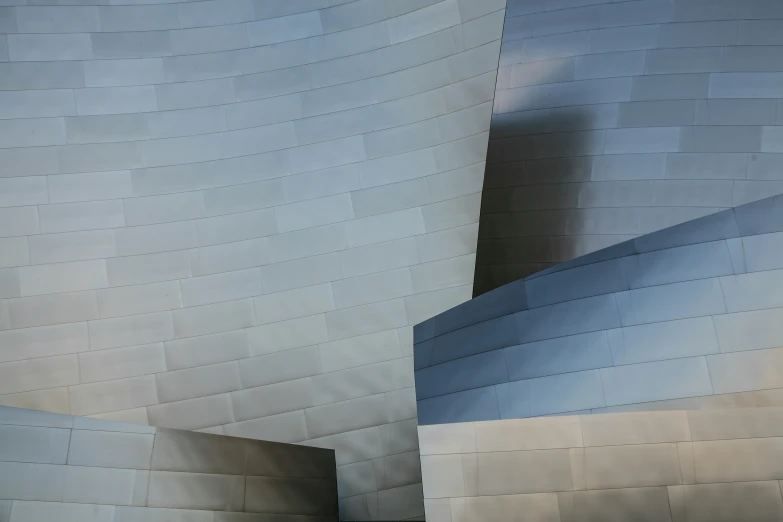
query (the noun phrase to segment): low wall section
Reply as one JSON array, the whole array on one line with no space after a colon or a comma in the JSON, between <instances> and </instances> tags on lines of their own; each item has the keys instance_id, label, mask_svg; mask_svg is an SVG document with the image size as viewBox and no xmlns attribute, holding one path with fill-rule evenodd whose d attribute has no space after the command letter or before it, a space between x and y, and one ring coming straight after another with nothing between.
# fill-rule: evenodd
<instances>
[{"instance_id":1,"label":"low wall section","mask_svg":"<svg viewBox=\"0 0 783 522\"><path fill-rule=\"evenodd\" d=\"M783 408L742 408L693 411L640 412L462 423L419 427L427 522L510 521L545 522L692 522L779 521L783 515L780 481L783 477Z\"/></svg>"},{"instance_id":2,"label":"low wall section","mask_svg":"<svg viewBox=\"0 0 783 522\"><path fill-rule=\"evenodd\" d=\"M152 427L13 408L0 407L0 522L225 522L336 522L338 518L335 455L333 450Z\"/></svg>"}]
</instances>

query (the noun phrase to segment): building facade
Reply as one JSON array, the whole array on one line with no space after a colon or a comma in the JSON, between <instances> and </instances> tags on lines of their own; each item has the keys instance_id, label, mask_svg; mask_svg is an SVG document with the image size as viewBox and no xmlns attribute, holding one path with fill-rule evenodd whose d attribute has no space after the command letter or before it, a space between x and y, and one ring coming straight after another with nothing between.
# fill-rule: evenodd
<instances>
[{"instance_id":1,"label":"building facade","mask_svg":"<svg viewBox=\"0 0 783 522\"><path fill-rule=\"evenodd\" d=\"M217 0L166 2L14 2L0 10L0 292L0 404L336 449L344 519L402 519L423 516L412 361L412 326L471 297L480 200L505 1L445 0Z\"/></svg>"},{"instance_id":2,"label":"building facade","mask_svg":"<svg viewBox=\"0 0 783 522\"><path fill-rule=\"evenodd\" d=\"M281 521L338 522L338 513L334 451L325 449L161 428L0 406L0 519L4 522L41 522L51 520L70 522L244 522L276 519Z\"/></svg>"},{"instance_id":3,"label":"building facade","mask_svg":"<svg viewBox=\"0 0 783 522\"><path fill-rule=\"evenodd\" d=\"M783 499L778 481L783 479L779 453L783 447L783 328L783 198L776 196L724 211L615 245L483 294L416 327L415 372L426 513L430 522L460 522L474 520L556 522L620 521L687 522L775 521L783 514Z\"/></svg>"},{"instance_id":4,"label":"building facade","mask_svg":"<svg viewBox=\"0 0 783 522\"><path fill-rule=\"evenodd\" d=\"M169 2L162 0L9 0L0 7L0 405L335 449L341 516L347 520L422 518L424 513L417 431L417 397L423 424L465 411L462 403L431 418L440 369L414 385L414 325L421 323L428 342L427 320L497 286L504 297L547 280L512 282L553 265L727 208L783 192L783 39L783 11L777 0L216 0ZM686 277L712 281L709 316L732 313L729 295L717 300L715 281L775 270L763 262L754 271L736 257L743 234L705 240L699 252L673 249L672 260L700 259ZM585 289L583 277L540 291L538 306L564 306L574 298L564 288ZM472 300L470 314L483 320L519 312L488 300ZM608 370L613 348L606 340L600 361L576 356L578 372ZM569 330L592 321L568 313L536 327ZM611 408L609 403L578 407L538 405L540 412ZM491 348L550 341L548 337L516 337ZM605 294L641 292L628 277ZM522 359L522 380L543 377L525 374L546 361ZM476 334L488 342L512 330L501 328ZM458 311L438 318L459 326ZM612 258L639 257L651 252L634 250ZM605 330L639 326L607 321Z\"/></svg>"},{"instance_id":5,"label":"building facade","mask_svg":"<svg viewBox=\"0 0 783 522\"><path fill-rule=\"evenodd\" d=\"M783 16L779 2L764 0L645 0L614 2L602 0L508 0L482 205L474 296L553 265L626 240L725 209L783 192L783 109L778 108L783 67L780 57Z\"/></svg>"}]
</instances>

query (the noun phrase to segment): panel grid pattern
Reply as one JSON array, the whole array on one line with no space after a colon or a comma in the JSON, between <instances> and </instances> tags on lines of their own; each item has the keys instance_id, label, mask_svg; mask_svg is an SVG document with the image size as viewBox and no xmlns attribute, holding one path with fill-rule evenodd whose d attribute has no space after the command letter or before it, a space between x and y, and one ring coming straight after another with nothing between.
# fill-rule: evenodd
<instances>
[{"instance_id":1,"label":"panel grid pattern","mask_svg":"<svg viewBox=\"0 0 783 522\"><path fill-rule=\"evenodd\" d=\"M529 417L569 413L602 413L615 411L783 405L782 350L783 270L780 254L783 244L780 196L752 203L631 240L562 265L488 293L417 326L415 356L419 424L427 424Z\"/></svg>"},{"instance_id":2,"label":"panel grid pattern","mask_svg":"<svg viewBox=\"0 0 783 522\"><path fill-rule=\"evenodd\" d=\"M783 192L783 108L782 12L778 2L766 0L639 0L619 2L608 0L509 0L502 46L483 198L475 295L556 264L647 233L725 209Z\"/></svg>"},{"instance_id":3,"label":"panel grid pattern","mask_svg":"<svg viewBox=\"0 0 783 522\"><path fill-rule=\"evenodd\" d=\"M783 473L778 456L783 444L781 408L743 408L703 411L666 411L494 421L419 427L427 520L434 522L460 522L481 519L504 521L513 520L523 511L526 519L535 522L564 522L637 520L655 522L730 522L735 520L776 521L783 515L781 488Z\"/></svg>"},{"instance_id":4,"label":"panel grid pattern","mask_svg":"<svg viewBox=\"0 0 783 522\"><path fill-rule=\"evenodd\" d=\"M422 517L412 366L412 325L468 299L472 289L480 197L506 0L356 0L210 0L175 3L98 2L12 3L0 9L0 404L216 433L337 448L341 497L352 498L341 514L345 519L400 519Z\"/></svg>"},{"instance_id":5,"label":"panel grid pattern","mask_svg":"<svg viewBox=\"0 0 783 522\"><path fill-rule=\"evenodd\" d=\"M152 427L13 408L0 407L0 520L16 522L59 520L90 522L115 522L176 520L183 522L223 522L257 520L272 517L282 521L334 522L338 519L334 452L330 450Z\"/></svg>"}]
</instances>

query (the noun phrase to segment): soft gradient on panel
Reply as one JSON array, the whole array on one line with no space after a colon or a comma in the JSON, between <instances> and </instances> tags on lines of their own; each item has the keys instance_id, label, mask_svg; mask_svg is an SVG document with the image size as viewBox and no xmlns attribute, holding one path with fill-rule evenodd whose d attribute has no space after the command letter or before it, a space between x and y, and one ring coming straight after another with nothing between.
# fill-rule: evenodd
<instances>
[{"instance_id":1,"label":"soft gradient on panel","mask_svg":"<svg viewBox=\"0 0 783 522\"><path fill-rule=\"evenodd\" d=\"M474 296L547 267L641 235L725 209L783 192L783 116L778 100L783 97L783 38L783 11L776 0L637 0L620 2L605 0L508 0L483 195Z\"/></svg>"},{"instance_id":2,"label":"soft gradient on panel","mask_svg":"<svg viewBox=\"0 0 783 522\"><path fill-rule=\"evenodd\" d=\"M597 521L692 522L777 521L783 514L780 486L783 469L777 455L783 445L783 410L779 408L740 408L710 410L643 412L506 420L419 427L427 522L470 522L476 520L518 521L521 513L530 522L588 522Z\"/></svg>"},{"instance_id":3,"label":"soft gradient on panel","mask_svg":"<svg viewBox=\"0 0 783 522\"><path fill-rule=\"evenodd\" d=\"M40 1L0 8L0 404L336 449L342 516L347 519L402 519L423 516L412 361L412 326L471 297L479 208L506 0L216 0L168 3L123 1L113 5Z\"/></svg>"},{"instance_id":4,"label":"soft gradient on panel","mask_svg":"<svg viewBox=\"0 0 783 522\"><path fill-rule=\"evenodd\" d=\"M647 521L654 522L732 522L736 520L775 521L783 514L779 485L783 475L778 455L783 447L783 327L783 196L773 196L645 235L577 258L486 293L415 326L414 357L423 482L427 521L464 522L480 519L504 521L517 520L520 513L533 522Z\"/></svg>"},{"instance_id":5,"label":"soft gradient on panel","mask_svg":"<svg viewBox=\"0 0 783 522\"><path fill-rule=\"evenodd\" d=\"M0 406L0 521L41 522L51 520L74 522L126 522L169 521L192 522L236 522L274 518L281 520L305 520L313 522L338 522L334 451L324 449L146 426Z\"/></svg>"},{"instance_id":6,"label":"soft gradient on panel","mask_svg":"<svg viewBox=\"0 0 783 522\"><path fill-rule=\"evenodd\" d=\"M576 259L487 293L416 326L414 353L419 425L556 415L666 409L691 409L783 405L783 330L779 325L783 312L783 197L774 196L636 238Z\"/></svg>"}]
</instances>

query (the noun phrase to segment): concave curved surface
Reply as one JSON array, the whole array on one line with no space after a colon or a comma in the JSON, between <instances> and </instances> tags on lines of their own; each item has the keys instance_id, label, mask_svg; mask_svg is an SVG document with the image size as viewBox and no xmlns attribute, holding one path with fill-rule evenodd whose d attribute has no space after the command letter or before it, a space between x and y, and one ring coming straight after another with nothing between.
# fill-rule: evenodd
<instances>
[{"instance_id":1,"label":"concave curved surface","mask_svg":"<svg viewBox=\"0 0 783 522\"><path fill-rule=\"evenodd\" d=\"M479 206L505 1L451 0L213 0L197 2L96 5L91 1L19 1L0 9L0 375L0 404L232 435L336 448L344 519L401 519L422 516L412 365L412 325L471 297Z\"/></svg>"}]
</instances>

